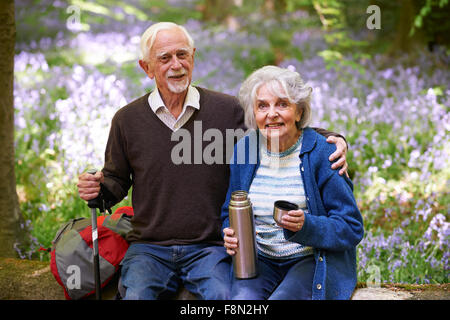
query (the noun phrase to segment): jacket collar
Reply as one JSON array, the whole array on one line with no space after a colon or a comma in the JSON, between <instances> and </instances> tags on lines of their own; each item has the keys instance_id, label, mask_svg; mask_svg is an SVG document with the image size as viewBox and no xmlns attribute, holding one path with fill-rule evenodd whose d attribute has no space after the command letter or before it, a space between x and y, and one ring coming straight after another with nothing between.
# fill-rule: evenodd
<instances>
[{"instance_id":1,"label":"jacket collar","mask_svg":"<svg viewBox=\"0 0 450 320\"><path fill-rule=\"evenodd\" d=\"M315 146L317 142L317 136L312 128L308 127L307 127L303 129L303 138L302 145L300 153L300 155L311 151Z\"/></svg>"}]
</instances>

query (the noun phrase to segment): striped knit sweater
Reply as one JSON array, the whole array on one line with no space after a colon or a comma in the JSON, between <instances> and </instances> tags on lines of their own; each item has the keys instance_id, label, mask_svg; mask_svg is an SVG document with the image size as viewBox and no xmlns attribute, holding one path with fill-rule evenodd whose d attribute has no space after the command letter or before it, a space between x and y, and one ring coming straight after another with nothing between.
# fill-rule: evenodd
<instances>
[{"instance_id":1,"label":"striped knit sweater","mask_svg":"<svg viewBox=\"0 0 450 320\"><path fill-rule=\"evenodd\" d=\"M276 200L286 200L297 204L301 210L306 210L305 194L302 179L299 171L300 161L299 155L302 142L302 134L296 143L284 152L280 153L275 153L268 151L264 143L261 143L261 162L250 187L249 194L252 204L255 218L256 238L259 253L265 256L273 258L282 259L300 257L313 254L313 247L306 247L294 242L287 241L284 236L283 229L274 222L273 215L273 205Z\"/></svg>"}]
</instances>

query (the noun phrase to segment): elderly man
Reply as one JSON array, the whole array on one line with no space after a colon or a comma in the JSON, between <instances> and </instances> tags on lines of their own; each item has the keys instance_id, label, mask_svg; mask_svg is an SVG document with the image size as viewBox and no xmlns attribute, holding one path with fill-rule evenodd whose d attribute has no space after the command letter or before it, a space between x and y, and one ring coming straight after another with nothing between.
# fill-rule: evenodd
<instances>
[{"instance_id":1,"label":"elderly man","mask_svg":"<svg viewBox=\"0 0 450 320\"><path fill-rule=\"evenodd\" d=\"M225 135L226 129L245 129L243 110L235 97L190 85L194 63L195 48L192 38L183 27L172 23L162 22L153 25L143 33L141 40L142 59L138 63L148 76L156 82L156 89L120 109L113 118L105 153L105 164L103 170L94 175L84 173L79 176L78 188L81 199L88 200L95 198L101 190L103 196L111 205L123 200L132 185L132 200L135 215L132 220L132 230L126 238L131 244L123 261L121 280L126 292L124 299L163 299L176 292L180 283L200 299L228 299L230 291L230 261L223 245L220 216L228 185L229 169L226 158L222 163L174 164L171 153L177 142L170 138L180 127L195 137L194 122L200 122L202 130L217 129ZM333 166L346 168L345 156L346 144L343 138L329 137L338 147L332 158L340 158ZM206 141L201 141L200 153L206 146ZM194 150L198 141L193 142Z\"/></svg>"}]
</instances>

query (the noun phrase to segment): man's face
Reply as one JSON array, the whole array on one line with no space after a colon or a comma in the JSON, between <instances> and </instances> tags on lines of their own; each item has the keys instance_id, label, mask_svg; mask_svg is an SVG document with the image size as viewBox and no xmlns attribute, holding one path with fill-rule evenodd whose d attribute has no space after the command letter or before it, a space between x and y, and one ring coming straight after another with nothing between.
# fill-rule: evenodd
<instances>
[{"instance_id":1,"label":"man's face","mask_svg":"<svg viewBox=\"0 0 450 320\"><path fill-rule=\"evenodd\" d=\"M194 55L195 49L190 48L188 41L184 34L181 30L174 28L175 29L162 30L157 33L153 46L149 54L150 63L141 63L141 67L145 70L148 76L156 81L157 86L163 96L168 95L181 93L185 91L191 82L194 63Z\"/></svg>"}]
</instances>

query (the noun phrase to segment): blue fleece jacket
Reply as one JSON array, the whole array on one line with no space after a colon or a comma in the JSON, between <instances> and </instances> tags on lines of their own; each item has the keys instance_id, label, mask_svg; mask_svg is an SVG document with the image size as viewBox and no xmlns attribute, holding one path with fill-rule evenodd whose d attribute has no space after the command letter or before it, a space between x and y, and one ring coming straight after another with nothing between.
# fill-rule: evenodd
<instances>
[{"instance_id":1,"label":"blue fleece jacket","mask_svg":"<svg viewBox=\"0 0 450 320\"><path fill-rule=\"evenodd\" d=\"M300 153L301 164L299 169L304 185L308 209L302 229L296 233L285 229L284 234L286 239L307 246L313 246L316 264L312 292L312 299L350 299L355 287L357 279L356 266L356 246L362 239L364 234L362 217L356 203L353 193L353 183L345 176L340 176L337 170L331 169L331 164L328 159L329 155L335 151L335 145L327 143L325 138L310 128L305 128L303 134L303 141ZM230 167L230 182L225 202L222 208L221 216L224 228L229 226L228 207L231 193L236 190L244 190L248 192L259 165L259 131L253 131L240 140L236 145Z\"/></svg>"}]
</instances>

